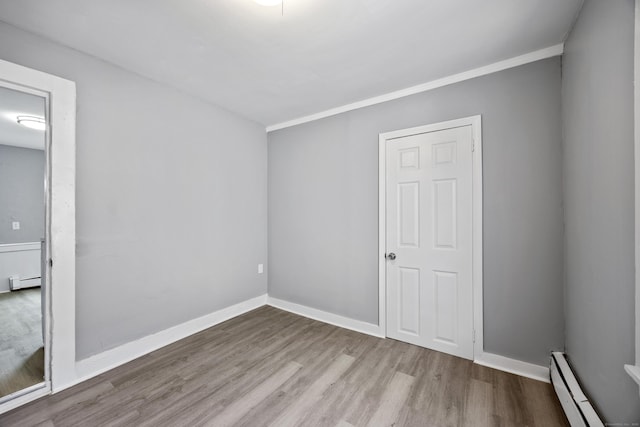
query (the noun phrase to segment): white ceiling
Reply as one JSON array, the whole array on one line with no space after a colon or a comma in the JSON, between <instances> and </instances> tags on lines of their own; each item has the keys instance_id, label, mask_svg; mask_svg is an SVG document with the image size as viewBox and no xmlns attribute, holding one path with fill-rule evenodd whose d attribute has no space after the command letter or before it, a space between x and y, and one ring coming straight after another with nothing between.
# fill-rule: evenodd
<instances>
[{"instance_id":1,"label":"white ceiling","mask_svg":"<svg viewBox=\"0 0 640 427\"><path fill-rule=\"evenodd\" d=\"M284 16L278 7L265 7L248 0L0 0L0 20L42 35L66 45L96 56L224 107L266 125L278 123L418 84L554 45L563 41L583 0L284 0Z\"/></svg>"},{"instance_id":2,"label":"white ceiling","mask_svg":"<svg viewBox=\"0 0 640 427\"><path fill-rule=\"evenodd\" d=\"M31 129L17 123L16 118L22 115L39 117L44 118L45 103L43 98L37 96L0 87L0 144L26 148L44 150L45 133L42 131Z\"/></svg>"}]
</instances>

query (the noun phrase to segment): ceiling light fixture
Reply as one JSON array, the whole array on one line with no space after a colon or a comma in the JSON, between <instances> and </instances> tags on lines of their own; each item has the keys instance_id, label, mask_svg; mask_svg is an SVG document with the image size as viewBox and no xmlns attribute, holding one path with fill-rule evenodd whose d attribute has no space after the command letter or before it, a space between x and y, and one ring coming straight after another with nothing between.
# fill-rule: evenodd
<instances>
[{"instance_id":1,"label":"ceiling light fixture","mask_svg":"<svg viewBox=\"0 0 640 427\"><path fill-rule=\"evenodd\" d=\"M40 117L32 116L17 116L16 121L20 124L26 127L33 129L44 131L46 128L46 123L44 119Z\"/></svg>"}]
</instances>

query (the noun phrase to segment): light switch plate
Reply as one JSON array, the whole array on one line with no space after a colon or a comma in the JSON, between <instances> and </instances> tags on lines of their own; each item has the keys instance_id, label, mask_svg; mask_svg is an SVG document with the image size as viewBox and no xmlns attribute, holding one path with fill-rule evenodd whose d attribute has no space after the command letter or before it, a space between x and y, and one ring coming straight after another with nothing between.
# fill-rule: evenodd
<instances>
[{"instance_id":1,"label":"light switch plate","mask_svg":"<svg viewBox=\"0 0 640 427\"><path fill-rule=\"evenodd\" d=\"M264 265L262 264L258 264L258 274L262 274L264 271Z\"/></svg>"},{"instance_id":2,"label":"light switch plate","mask_svg":"<svg viewBox=\"0 0 640 427\"><path fill-rule=\"evenodd\" d=\"M13 222L12 223L12 230L19 230L20 228L20 222L16 221L15 221Z\"/></svg>"}]
</instances>

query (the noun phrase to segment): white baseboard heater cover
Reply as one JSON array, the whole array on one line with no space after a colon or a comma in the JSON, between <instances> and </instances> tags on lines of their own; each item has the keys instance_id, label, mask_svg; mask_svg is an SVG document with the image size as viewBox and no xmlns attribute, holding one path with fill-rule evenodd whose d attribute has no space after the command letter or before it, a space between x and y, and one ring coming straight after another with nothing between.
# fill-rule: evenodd
<instances>
[{"instance_id":1,"label":"white baseboard heater cover","mask_svg":"<svg viewBox=\"0 0 640 427\"><path fill-rule=\"evenodd\" d=\"M41 286L41 277L37 277L22 279L18 276L13 276L9 278L10 286L10 290L12 291L29 288Z\"/></svg>"},{"instance_id":2,"label":"white baseboard heater cover","mask_svg":"<svg viewBox=\"0 0 640 427\"><path fill-rule=\"evenodd\" d=\"M554 352L551 357L550 366L550 372L551 382L554 388L565 413L572 427L604 427L604 425L583 392L568 363L564 353L558 352Z\"/></svg>"}]
</instances>

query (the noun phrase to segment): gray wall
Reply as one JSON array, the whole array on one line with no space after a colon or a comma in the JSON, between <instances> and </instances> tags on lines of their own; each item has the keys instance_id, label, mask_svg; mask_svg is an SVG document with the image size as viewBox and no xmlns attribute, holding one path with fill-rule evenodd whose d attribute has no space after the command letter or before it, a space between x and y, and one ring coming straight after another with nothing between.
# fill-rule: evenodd
<instances>
[{"instance_id":1,"label":"gray wall","mask_svg":"<svg viewBox=\"0 0 640 427\"><path fill-rule=\"evenodd\" d=\"M378 298L378 133L479 114L483 115L484 171L484 274L485 351L546 366L550 350L563 350L563 245L560 98L561 64L559 58L553 58L421 94L269 133L269 295L363 321L377 323Z\"/></svg>"},{"instance_id":2,"label":"gray wall","mask_svg":"<svg viewBox=\"0 0 640 427\"><path fill-rule=\"evenodd\" d=\"M564 179L566 233L565 240L566 275L566 351L575 370L587 393L608 423L640 422L640 402L637 386L623 369L623 364L634 364L634 154L633 141L633 61L634 5L632 0L609 2L587 0L566 44L563 65Z\"/></svg>"},{"instance_id":3,"label":"gray wall","mask_svg":"<svg viewBox=\"0 0 640 427\"><path fill-rule=\"evenodd\" d=\"M0 24L0 58L67 78L77 83L77 314L77 357L82 358L242 301L266 293L266 275L257 275L257 263L266 262L266 187L267 153L264 127L219 108L101 61L4 24Z\"/></svg>"},{"instance_id":4,"label":"gray wall","mask_svg":"<svg viewBox=\"0 0 640 427\"><path fill-rule=\"evenodd\" d=\"M44 151L4 145L0 144L0 244L32 242L39 242L44 236L45 213L44 200L44 176L45 160ZM20 230L12 230L12 221L20 221Z\"/></svg>"}]
</instances>

